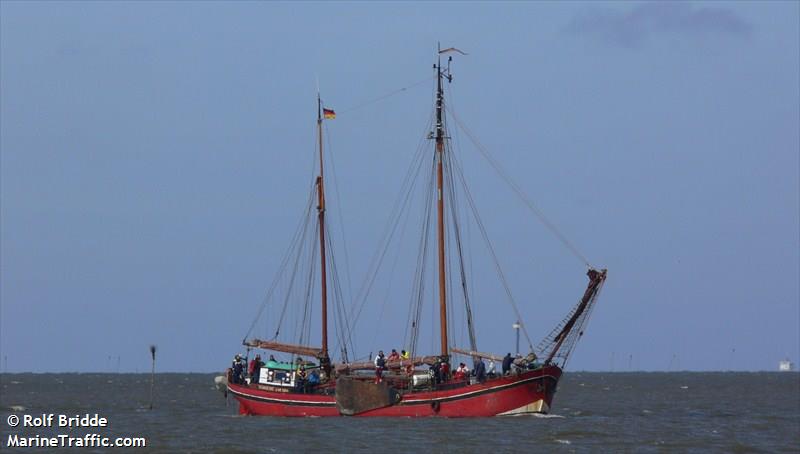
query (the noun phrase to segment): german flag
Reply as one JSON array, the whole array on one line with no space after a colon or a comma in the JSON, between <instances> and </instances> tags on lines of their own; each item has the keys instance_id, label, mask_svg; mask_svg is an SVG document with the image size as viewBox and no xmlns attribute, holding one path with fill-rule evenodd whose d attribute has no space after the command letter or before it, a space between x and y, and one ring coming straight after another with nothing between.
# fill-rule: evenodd
<instances>
[{"instance_id":1,"label":"german flag","mask_svg":"<svg viewBox=\"0 0 800 454\"><path fill-rule=\"evenodd\" d=\"M323 115L324 119L335 119L336 117L335 111L333 109L323 108Z\"/></svg>"}]
</instances>

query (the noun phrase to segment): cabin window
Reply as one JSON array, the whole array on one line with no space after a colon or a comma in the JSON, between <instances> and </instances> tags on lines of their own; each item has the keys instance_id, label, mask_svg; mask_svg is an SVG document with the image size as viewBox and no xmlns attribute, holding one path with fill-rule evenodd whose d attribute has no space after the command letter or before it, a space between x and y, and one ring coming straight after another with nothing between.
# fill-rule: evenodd
<instances>
[{"instance_id":1,"label":"cabin window","mask_svg":"<svg viewBox=\"0 0 800 454\"><path fill-rule=\"evenodd\" d=\"M266 368L262 368L260 377L259 378L259 383L264 384L268 384L282 386L293 386L293 372L275 369Z\"/></svg>"}]
</instances>

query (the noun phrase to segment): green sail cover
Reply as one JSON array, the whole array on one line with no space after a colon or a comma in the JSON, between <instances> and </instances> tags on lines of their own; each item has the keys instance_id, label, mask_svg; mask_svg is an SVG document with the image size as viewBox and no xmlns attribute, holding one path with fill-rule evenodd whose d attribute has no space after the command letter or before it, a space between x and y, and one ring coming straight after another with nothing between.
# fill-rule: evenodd
<instances>
[{"instance_id":1,"label":"green sail cover","mask_svg":"<svg viewBox=\"0 0 800 454\"><path fill-rule=\"evenodd\" d=\"M294 371L299 366L295 364L289 362L269 361L265 364L266 368L282 370L289 371ZM316 367L315 363L303 362L305 369L308 369Z\"/></svg>"}]
</instances>

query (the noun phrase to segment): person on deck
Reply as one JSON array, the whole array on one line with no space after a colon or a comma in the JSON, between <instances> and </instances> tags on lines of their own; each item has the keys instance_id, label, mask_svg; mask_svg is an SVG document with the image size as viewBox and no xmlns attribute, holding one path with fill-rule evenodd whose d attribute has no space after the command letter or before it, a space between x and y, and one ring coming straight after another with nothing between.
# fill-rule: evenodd
<instances>
[{"instance_id":1,"label":"person on deck","mask_svg":"<svg viewBox=\"0 0 800 454\"><path fill-rule=\"evenodd\" d=\"M395 349L392 349L392 351L389 356L387 360L387 361L391 362L393 361L397 361L400 359L400 355L398 353Z\"/></svg>"},{"instance_id":2,"label":"person on deck","mask_svg":"<svg viewBox=\"0 0 800 454\"><path fill-rule=\"evenodd\" d=\"M507 375L510 371L512 363L513 363L513 359L510 353L509 353L503 358L502 367L502 371L503 375Z\"/></svg>"},{"instance_id":3,"label":"person on deck","mask_svg":"<svg viewBox=\"0 0 800 454\"><path fill-rule=\"evenodd\" d=\"M433 380L435 384L437 384L441 382L440 377L441 379L440 370L440 364L438 361L433 363L430 367L430 372L432 375Z\"/></svg>"},{"instance_id":4,"label":"person on deck","mask_svg":"<svg viewBox=\"0 0 800 454\"><path fill-rule=\"evenodd\" d=\"M261 368L265 365L261 358L260 354L257 354L251 362L249 367L249 371L251 378L251 383L258 383L260 376L260 372Z\"/></svg>"},{"instance_id":5,"label":"person on deck","mask_svg":"<svg viewBox=\"0 0 800 454\"><path fill-rule=\"evenodd\" d=\"M248 375L249 377L253 377L256 360L255 356L252 360L250 360L248 367Z\"/></svg>"},{"instance_id":6,"label":"person on deck","mask_svg":"<svg viewBox=\"0 0 800 454\"><path fill-rule=\"evenodd\" d=\"M488 376L493 378L496 374L496 366L494 362L494 360L490 359L488 368L487 373Z\"/></svg>"},{"instance_id":7,"label":"person on deck","mask_svg":"<svg viewBox=\"0 0 800 454\"><path fill-rule=\"evenodd\" d=\"M386 365L386 360L384 356L383 351L379 351L379 353L375 360L375 367L376 365L375 373L376 377L375 382L376 384L382 382L382 374L385 369Z\"/></svg>"},{"instance_id":8,"label":"person on deck","mask_svg":"<svg viewBox=\"0 0 800 454\"><path fill-rule=\"evenodd\" d=\"M454 381L463 381L467 379L469 374L469 371L465 364L462 361L454 374Z\"/></svg>"},{"instance_id":9,"label":"person on deck","mask_svg":"<svg viewBox=\"0 0 800 454\"><path fill-rule=\"evenodd\" d=\"M476 359L474 366L474 374L478 383L483 383L486 379L486 370L484 362L480 359Z\"/></svg>"},{"instance_id":10,"label":"person on deck","mask_svg":"<svg viewBox=\"0 0 800 454\"><path fill-rule=\"evenodd\" d=\"M440 376L439 379L440 383L446 383L450 378L450 366L448 362L444 360L442 360L440 365L439 372Z\"/></svg>"},{"instance_id":11,"label":"person on deck","mask_svg":"<svg viewBox=\"0 0 800 454\"><path fill-rule=\"evenodd\" d=\"M306 373L304 365L300 362L296 375L296 381L295 386L300 390L304 391L306 382Z\"/></svg>"},{"instance_id":12,"label":"person on deck","mask_svg":"<svg viewBox=\"0 0 800 454\"><path fill-rule=\"evenodd\" d=\"M234 384L239 384L243 383L244 364L241 355L237 354L234 358L232 365L232 380Z\"/></svg>"},{"instance_id":13,"label":"person on deck","mask_svg":"<svg viewBox=\"0 0 800 454\"><path fill-rule=\"evenodd\" d=\"M518 375L523 369L522 367L523 357L520 355L518 353L512 362L511 368L511 372Z\"/></svg>"},{"instance_id":14,"label":"person on deck","mask_svg":"<svg viewBox=\"0 0 800 454\"><path fill-rule=\"evenodd\" d=\"M414 368L414 364L410 361L410 357L409 353L405 350L401 350L400 357L400 362L401 368L404 368L405 372L409 376L413 374Z\"/></svg>"},{"instance_id":15,"label":"person on deck","mask_svg":"<svg viewBox=\"0 0 800 454\"><path fill-rule=\"evenodd\" d=\"M313 390L314 387L320 383L319 371L315 370L311 370L313 371L308 375L308 377L306 385L306 390Z\"/></svg>"}]
</instances>

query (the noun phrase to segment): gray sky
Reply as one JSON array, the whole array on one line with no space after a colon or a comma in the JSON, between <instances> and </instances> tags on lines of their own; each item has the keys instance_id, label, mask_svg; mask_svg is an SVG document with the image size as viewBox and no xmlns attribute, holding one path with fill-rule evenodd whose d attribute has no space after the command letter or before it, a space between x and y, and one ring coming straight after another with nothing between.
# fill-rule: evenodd
<instances>
[{"instance_id":1,"label":"gray sky","mask_svg":"<svg viewBox=\"0 0 800 454\"><path fill-rule=\"evenodd\" d=\"M148 369L148 344L159 344L161 370L208 371L225 368L262 300L302 212L313 158L316 78L339 118L327 124L337 180L336 235L346 232L351 286L359 288L432 107L431 83L423 83L384 100L351 110L363 103L431 76L437 40L470 53L454 58L450 105L539 206L596 266L609 268L609 281L568 369L710 369L774 369L784 356L800 363L800 162L800 35L798 2L621 3L423 3L5 2L0 3L0 266L0 353L11 371L115 371L118 355L123 372ZM585 267L533 218L473 150L463 132L454 134L478 205L534 341L544 336L575 303L585 287ZM360 353L402 346L412 268L400 260L390 287L378 289L356 331ZM474 264L479 347L502 353L513 349L512 314L490 274ZM428 335L420 346L434 345Z\"/></svg>"}]
</instances>

